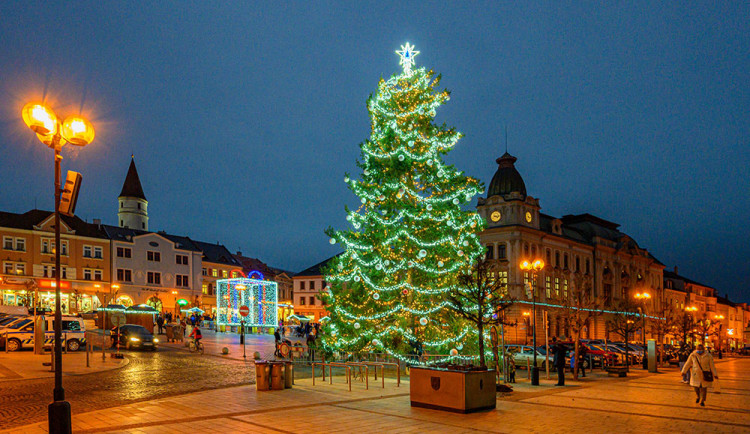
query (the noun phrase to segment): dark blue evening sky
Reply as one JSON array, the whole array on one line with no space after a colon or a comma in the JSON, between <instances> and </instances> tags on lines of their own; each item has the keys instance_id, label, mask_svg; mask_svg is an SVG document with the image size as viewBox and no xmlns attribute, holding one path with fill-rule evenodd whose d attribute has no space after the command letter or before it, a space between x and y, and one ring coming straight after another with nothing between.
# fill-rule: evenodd
<instances>
[{"instance_id":1,"label":"dark blue evening sky","mask_svg":"<svg viewBox=\"0 0 750 434\"><path fill-rule=\"evenodd\" d=\"M613 221L669 267L678 265L682 274L715 287L734 298L750 302L750 200L750 6L736 2L673 4L602 2L591 3L405 2L235 2L57 2L5 1L0 4L0 209L20 213L35 207L52 210L52 155L23 124L19 112L26 101L45 97L61 115L82 111L97 127L97 138L88 148L64 150L63 170L82 171L84 179L77 215L116 225L117 199L133 152L149 204L150 227L221 244L277 266L297 272L337 252L322 231L326 226L345 227L343 205L359 203L343 182L344 172L357 173L358 144L370 134L365 99L376 90L378 79L400 71L395 50L408 40L421 52L415 62L443 74L442 85L452 91L452 100L438 111L438 121L454 125L466 136L446 159L487 184L496 170L495 159L504 151L503 128L508 124L509 148L532 196L540 198L543 211L554 216L587 212Z\"/></svg>"}]
</instances>

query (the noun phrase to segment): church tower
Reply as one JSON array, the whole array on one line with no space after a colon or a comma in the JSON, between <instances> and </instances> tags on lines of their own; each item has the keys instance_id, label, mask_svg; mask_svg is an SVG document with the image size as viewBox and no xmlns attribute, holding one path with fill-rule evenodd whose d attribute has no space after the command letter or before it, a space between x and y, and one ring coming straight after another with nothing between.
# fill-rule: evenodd
<instances>
[{"instance_id":1,"label":"church tower","mask_svg":"<svg viewBox=\"0 0 750 434\"><path fill-rule=\"evenodd\" d=\"M118 198L119 205L118 212L118 217L119 227L148 231L148 217L147 210L148 202L145 197L134 161L134 157L131 155L131 162L120 194Z\"/></svg>"}]
</instances>

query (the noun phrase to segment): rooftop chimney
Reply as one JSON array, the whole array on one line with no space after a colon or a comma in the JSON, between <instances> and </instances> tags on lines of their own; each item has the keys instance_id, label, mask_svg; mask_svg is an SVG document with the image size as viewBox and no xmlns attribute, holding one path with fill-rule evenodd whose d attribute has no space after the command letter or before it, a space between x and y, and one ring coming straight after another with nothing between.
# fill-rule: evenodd
<instances>
[{"instance_id":1,"label":"rooftop chimney","mask_svg":"<svg viewBox=\"0 0 750 434\"><path fill-rule=\"evenodd\" d=\"M98 225L96 226L101 227L101 219L93 219L93 224Z\"/></svg>"},{"instance_id":2,"label":"rooftop chimney","mask_svg":"<svg viewBox=\"0 0 750 434\"><path fill-rule=\"evenodd\" d=\"M675 274L679 274L678 271L678 266L675 265L674 268L674 272Z\"/></svg>"},{"instance_id":3,"label":"rooftop chimney","mask_svg":"<svg viewBox=\"0 0 750 434\"><path fill-rule=\"evenodd\" d=\"M241 251L237 251L237 255L236 253L237 256L242 256L242 252Z\"/></svg>"}]
</instances>

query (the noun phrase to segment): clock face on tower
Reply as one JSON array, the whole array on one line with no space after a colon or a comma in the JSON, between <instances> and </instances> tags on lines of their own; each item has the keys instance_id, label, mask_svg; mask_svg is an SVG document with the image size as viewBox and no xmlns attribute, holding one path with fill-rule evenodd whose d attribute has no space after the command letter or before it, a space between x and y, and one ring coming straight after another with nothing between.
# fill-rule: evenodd
<instances>
[{"instance_id":1,"label":"clock face on tower","mask_svg":"<svg viewBox=\"0 0 750 434\"><path fill-rule=\"evenodd\" d=\"M525 218L528 223L530 223L532 220L532 215L531 213L527 211L525 215Z\"/></svg>"},{"instance_id":2,"label":"clock face on tower","mask_svg":"<svg viewBox=\"0 0 750 434\"><path fill-rule=\"evenodd\" d=\"M490 217L493 222L498 222L501 218L501 213L498 211L494 211L491 215Z\"/></svg>"}]
</instances>

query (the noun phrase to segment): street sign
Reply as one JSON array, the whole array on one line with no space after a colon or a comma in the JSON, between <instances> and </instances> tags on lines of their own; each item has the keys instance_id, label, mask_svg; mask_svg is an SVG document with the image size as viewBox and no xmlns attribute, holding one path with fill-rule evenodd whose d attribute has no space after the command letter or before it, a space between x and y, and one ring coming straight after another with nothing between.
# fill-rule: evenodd
<instances>
[{"instance_id":1,"label":"street sign","mask_svg":"<svg viewBox=\"0 0 750 434\"><path fill-rule=\"evenodd\" d=\"M126 324L126 317L124 313L120 312L113 312L110 316L111 323L116 327L119 327Z\"/></svg>"},{"instance_id":2,"label":"street sign","mask_svg":"<svg viewBox=\"0 0 750 434\"><path fill-rule=\"evenodd\" d=\"M244 306L244 305L239 308L239 312L241 316L246 317L248 316L250 311L248 306Z\"/></svg>"}]
</instances>

